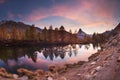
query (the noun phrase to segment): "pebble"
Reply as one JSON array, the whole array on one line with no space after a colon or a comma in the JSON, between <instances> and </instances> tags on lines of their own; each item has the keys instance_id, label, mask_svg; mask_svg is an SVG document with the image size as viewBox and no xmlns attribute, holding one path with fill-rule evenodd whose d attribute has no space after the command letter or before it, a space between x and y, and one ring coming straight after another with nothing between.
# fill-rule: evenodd
<instances>
[{"instance_id":1,"label":"pebble","mask_svg":"<svg viewBox=\"0 0 120 80\"><path fill-rule=\"evenodd\" d=\"M13 74L13 78L16 79L18 79L18 75L17 74Z\"/></svg>"},{"instance_id":2,"label":"pebble","mask_svg":"<svg viewBox=\"0 0 120 80\"><path fill-rule=\"evenodd\" d=\"M53 78L52 77L48 77L47 80L53 80Z\"/></svg>"},{"instance_id":3,"label":"pebble","mask_svg":"<svg viewBox=\"0 0 120 80\"><path fill-rule=\"evenodd\" d=\"M77 76L80 76L82 74L77 74Z\"/></svg>"},{"instance_id":4,"label":"pebble","mask_svg":"<svg viewBox=\"0 0 120 80\"><path fill-rule=\"evenodd\" d=\"M96 70L92 70L91 73L92 75L96 73L97 71Z\"/></svg>"},{"instance_id":5,"label":"pebble","mask_svg":"<svg viewBox=\"0 0 120 80\"><path fill-rule=\"evenodd\" d=\"M95 62L91 62L91 65L95 65L97 63Z\"/></svg>"},{"instance_id":6,"label":"pebble","mask_svg":"<svg viewBox=\"0 0 120 80\"><path fill-rule=\"evenodd\" d=\"M102 68L103 67L99 66L95 68L96 71L100 71Z\"/></svg>"}]
</instances>

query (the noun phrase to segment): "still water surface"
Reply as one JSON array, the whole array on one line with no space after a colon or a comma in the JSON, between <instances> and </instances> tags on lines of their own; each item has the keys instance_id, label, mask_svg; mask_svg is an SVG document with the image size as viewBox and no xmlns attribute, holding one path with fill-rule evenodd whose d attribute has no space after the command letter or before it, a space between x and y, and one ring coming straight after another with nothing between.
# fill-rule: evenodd
<instances>
[{"instance_id":1,"label":"still water surface","mask_svg":"<svg viewBox=\"0 0 120 80\"><path fill-rule=\"evenodd\" d=\"M79 44L72 44L74 45L61 46L57 46L41 47L10 47L12 48L8 47L0 48L0 67L2 67L6 68L8 72L15 73L18 68L25 68L30 70L34 70L39 69L47 70L49 65L55 65L59 66L70 63L68 64L77 63L79 61L87 61L89 56L94 53L96 53L99 48L100 50L100 47L95 48L92 44L83 45Z\"/></svg>"}]
</instances>

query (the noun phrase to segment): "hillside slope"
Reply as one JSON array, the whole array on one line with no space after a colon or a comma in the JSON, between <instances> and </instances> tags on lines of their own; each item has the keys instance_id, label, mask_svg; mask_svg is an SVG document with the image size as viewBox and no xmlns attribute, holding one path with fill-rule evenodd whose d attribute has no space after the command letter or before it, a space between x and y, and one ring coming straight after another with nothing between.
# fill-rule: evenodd
<instances>
[{"instance_id":1,"label":"hillside slope","mask_svg":"<svg viewBox=\"0 0 120 80\"><path fill-rule=\"evenodd\" d=\"M120 80L120 75L119 77L120 69L120 33L118 27L119 29L119 24L113 31L115 32L113 33L117 33L113 36L111 36L108 42L102 46L102 49L95 54L92 55L89 59L89 61L80 67L78 68L73 68L66 73L64 73L61 75L67 78L65 79L72 80Z\"/></svg>"}]
</instances>

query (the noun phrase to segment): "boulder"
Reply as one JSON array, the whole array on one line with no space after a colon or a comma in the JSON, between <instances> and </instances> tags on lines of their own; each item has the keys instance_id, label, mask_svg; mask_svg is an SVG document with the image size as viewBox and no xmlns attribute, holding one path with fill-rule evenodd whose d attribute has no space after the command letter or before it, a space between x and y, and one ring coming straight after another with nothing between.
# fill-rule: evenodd
<instances>
[{"instance_id":1,"label":"boulder","mask_svg":"<svg viewBox=\"0 0 120 80\"><path fill-rule=\"evenodd\" d=\"M32 78L34 74L33 72L23 68L21 68L17 70L18 74L21 76L25 75L29 77L30 78Z\"/></svg>"},{"instance_id":2,"label":"boulder","mask_svg":"<svg viewBox=\"0 0 120 80\"><path fill-rule=\"evenodd\" d=\"M7 78L13 78L12 74L7 73L6 69L2 68L0 68L0 76Z\"/></svg>"},{"instance_id":3,"label":"boulder","mask_svg":"<svg viewBox=\"0 0 120 80\"><path fill-rule=\"evenodd\" d=\"M45 73L43 70L39 69L35 71L34 70L34 75L37 76L43 76Z\"/></svg>"},{"instance_id":4,"label":"boulder","mask_svg":"<svg viewBox=\"0 0 120 80\"><path fill-rule=\"evenodd\" d=\"M54 76L50 71L46 71L44 76L47 77L54 77Z\"/></svg>"}]
</instances>

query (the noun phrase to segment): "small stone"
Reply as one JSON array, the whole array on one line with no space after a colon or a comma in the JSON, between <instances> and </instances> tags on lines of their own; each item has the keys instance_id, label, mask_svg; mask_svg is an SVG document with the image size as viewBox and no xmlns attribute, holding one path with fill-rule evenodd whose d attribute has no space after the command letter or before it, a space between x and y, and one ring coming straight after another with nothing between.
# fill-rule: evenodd
<instances>
[{"instance_id":1,"label":"small stone","mask_svg":"<svg viewBox=\"0 0 120 80\"><path fill-rule=\"evenodd\" d=\"M96 71L100 71L102 68L103 67L99 66L95 68Z\"/></svg>"},{"instance_id":2,"label":"small stone","mask_svg":"<svg viewBox=\"0 0 120 80\"><path fill-rule=\"evenodd\" d=\"M104 61L104 66L109 66L110 64L108 61Z\"/></svg>"},{"instance_id":3,"label":"small stone","mask_svg":"<svg viewBox=\"0 0 120 80\"><path fill-rule=\"evenodd\" d=\"M95 65L97 63L95 62L91 62L91 65Z\"/></svg>"},{"instance_id":4,"label":"small stone","mask_svg":"<svg viewBox=\"0 0 120 80\"><path fill-rule=\"evenodd\" d=\"M96 70L92 70L91 73L92 75L96 73L97 71Z\"/></svg>"},{"instance_id":5,"label":"small stone","mask_svg":"<svg viewBox=\"0 0 120 80\"><path fill-rule=\"evenodd\" d=\"M91 75L87 74L86 76L85 74L85 80L91 80Z\"/></svg>"},{"instance_id":6,"label":"small stone","mask_svg":"<svg viewBox=\"0 0 120 80\"><path fill-rule=\"evenodd\" d=\"M60 80L67 80L66 77L61 77Z\"/></svg>"},{"instance_id":7,"label":"small stone","mask_svg":"<svg viewBox=\"0 0 120 80\"><path fill-rule=\"evenodd\" d=\"M18 79L18 75L17 74L13 74L13 78L16 79Z\"/></svg>"},{"instance_id":8,"label":"small stone","mask_svg":"<svg viewBox=\"0 0 120 80\"><path fill-rule=\"evenodd\" d=\"M77 76L81 76L81 74L77 74Z\"/></svg>"},{"instance_id":9,"label":"small stone","mask_svg":"<svg viewBox=\"0 0 120 80\"><path fill-rule=\"evenodd\" d=\"M52 77L48 77L47 80L53 80L53 78Z\"/></svg>"}]
</instances>

